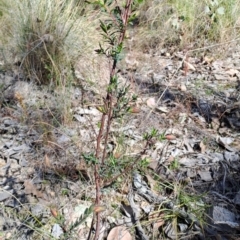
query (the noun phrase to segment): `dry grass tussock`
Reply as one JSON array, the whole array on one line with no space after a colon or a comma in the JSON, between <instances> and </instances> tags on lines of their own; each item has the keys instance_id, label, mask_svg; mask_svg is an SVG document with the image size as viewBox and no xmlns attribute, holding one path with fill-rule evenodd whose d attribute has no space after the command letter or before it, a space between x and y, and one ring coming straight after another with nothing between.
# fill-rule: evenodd
<instances>
[{"instance_id":1,"label":"dry grass tussock","mask_svg":"<svg viewBox=\"0 0 240 240\"><path fill-rule=\"evenodd\" d=\"M50 1L46 0L18 0L14 1L2 0L0 2L0 27L1 36L0 41L3 48L1 49L4 57L5 62L12 63L14 57L21 70L31 79L35 79L38 83L66 85L73 79L71 68L81 56L90 54L97 43L98 35L95 30L95 26L92 12L87 10L83 0L78 1L74 0L54 0Z\"/></svg>"},{"instance_id":2,"label":"dry grass tussock","mask_svg":"<svg viewBox=\"0 0 240 240\"><path fill-rule=\"evenodd\" d=\"M159 48L163 46L176 45L186 48L192 48L206 46L213 42L222 43L239 38L240 34L240 18L239 14L240 8L240 3L236 0L216 0L212 1L184 0L180 1L176 0L170 1L166 0L160 1L153 1L147 0L139 8L139 27L135 36L136 46L147 49L152 48Z\"/></svg>"}]
</instances>

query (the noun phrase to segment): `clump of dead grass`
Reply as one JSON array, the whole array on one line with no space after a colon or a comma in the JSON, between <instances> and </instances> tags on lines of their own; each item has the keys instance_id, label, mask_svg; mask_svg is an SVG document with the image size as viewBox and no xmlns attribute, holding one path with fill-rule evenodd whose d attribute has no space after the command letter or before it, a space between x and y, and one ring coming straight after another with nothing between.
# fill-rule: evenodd
<instances>
[{"instance_id":1,"label":"clump of dead grass","mask_svg":"<svg viewBox=\"0 0 240 240\"><path fill-rule=\"evenodd\" d=\"M48 84L67 85L67 81L72 80L72 75L71 68L82 55L87 55L92 49L95 42L94 25L94 21L89 21L88 17L85 12L85 7L84 0L77 1L73 0L66 1L62 0L18 0L14 1L10 0L1 0L0 7L1 14L0 18L1 24L0 30L1 34L1 41L6 53L11 52L13 56L18 59L18 63L25 74L29 79L33 79L40 83Z\"/></svg>"}]
</instances>

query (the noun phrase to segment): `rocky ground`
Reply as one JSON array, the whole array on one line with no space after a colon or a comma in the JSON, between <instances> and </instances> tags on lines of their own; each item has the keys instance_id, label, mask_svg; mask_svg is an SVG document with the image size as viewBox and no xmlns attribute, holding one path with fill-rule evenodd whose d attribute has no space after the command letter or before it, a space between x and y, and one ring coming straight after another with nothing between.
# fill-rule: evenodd
<instances>
[{"instance_id":1,"label":"rocky ground","mask_svg":"<svg viewBox=\"0 0 240 240\"><path fill-rule=\"evenodd\" d=\"M122 239L239 239L240 222L239 217L240 194L239 159L240 142L239 138L240 120L240 49L230 51L222 60L212 53L193 57L192 53L178 52L165 49L152 53L129 53L119 74L122 80L131 84L130 92L138 95L137 106L138 111L113 124L109 149L121 156L118 162L111 165L115 173L103 172L111 177L118 172L123 177L110 184L106 184L102 191L103 210L102 215L101 239L115 239L124 231ZM2 68L0 75L0 203L0 239L88 239L89 232L94 233L91 214L85 221L69 233L70 225L78 219L95 200L95 188L92 167L81 157L94 151L99 120L102 114L97 109L101 100L98 93L86 84L74 85L65 96L70 102L63 119L63 104L67 102L57 91L49 91L46 86L39 86L21 77L18 71L13 71ZM164 136L152 142L142 157L150 160L149 166L125 175L119 168L125 168L124 159L135 159L144 148L143 134L154 128ZM75 75L80 78L77 70Z\"/></svg>"}]
</instances>

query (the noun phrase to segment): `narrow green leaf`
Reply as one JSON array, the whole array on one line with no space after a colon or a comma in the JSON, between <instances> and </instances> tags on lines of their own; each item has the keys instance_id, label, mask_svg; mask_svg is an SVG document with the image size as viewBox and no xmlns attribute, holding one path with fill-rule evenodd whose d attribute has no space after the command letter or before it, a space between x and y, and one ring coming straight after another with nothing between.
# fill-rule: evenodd
<instances>
[{"instance_id":1,"label":"narrow green leaf","mask_svg":"<svg viewBox=\"0 0 240 240\"><path fill-rule=\"evenodd\" d=\"M100 23L100 26L103 32L107 34L107 26L100 20L99 19Z\"/></svg>"}]
</instances>

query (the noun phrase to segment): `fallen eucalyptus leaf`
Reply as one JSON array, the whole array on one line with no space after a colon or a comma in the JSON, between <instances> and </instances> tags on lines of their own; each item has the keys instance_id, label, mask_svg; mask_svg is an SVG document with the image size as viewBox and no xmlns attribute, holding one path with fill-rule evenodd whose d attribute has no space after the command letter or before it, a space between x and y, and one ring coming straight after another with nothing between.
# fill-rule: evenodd
<instances>
[{"instance_id":1,"label":"fallen eucalyptus leaf","mask_svg":"<svg viewBox=\"0 0 240 240\"><path fill-rule=\"evenodd\" d=\"M137 113L141 112L141 109L138 107L131 107L129 111L131 113Z\"/></svg>"},{"instance_id":2,"label":"fallen eucalyptus leaf","mask_svg":"<svg viewBox=\"0 0 240 240\"><path fill-rule=\"evenodd\" d=\"M111 230L108 235L107 240L132 240L132 236L131 235L125 227L121 226L117 226L112 229Z\"/></svg>"},{"instance_id":3,"label":"fallen eucalyptus leaf","mask_svg":"<svg viewBox=\"0 0 240 240\"><path fill-rule=\"evenodd\" d=\"M32 194L37 197L40 198L44 197L43 196L43 193L37 190L36 186L29 180L26 180L24 183L25 190L24 188L24 190L26 194Z\"/></svg>"},{"instance_id":4,"label":"fallen eucalyptus leaf","mask_svg":"<svg viewBox=\"0 0 240 240\"><path fill-rule=\"evenodd\" d=\"M156 110L163 113L168 113L169 112L168 108L163 106L164 107L157 107Z\"/></svg>"},{"instance_id":5,"label":"fallen eucalyptus leaf","mask_svg":"<svg viewBox=\"0 0 240 240\"><path fill-rule=\"evenodd\" d=\"M168 140L175 140L176 138L176 136L169 134L170 135L166 135L165 138Z\"/></svg>"}]
</instances>

